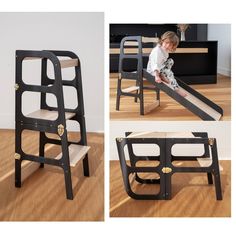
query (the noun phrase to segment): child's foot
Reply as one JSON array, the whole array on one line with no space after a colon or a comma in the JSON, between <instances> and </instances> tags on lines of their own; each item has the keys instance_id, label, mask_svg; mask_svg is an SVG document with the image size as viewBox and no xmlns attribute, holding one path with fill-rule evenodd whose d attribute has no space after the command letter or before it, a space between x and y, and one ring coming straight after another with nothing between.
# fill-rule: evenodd
<instances>
[{"instance_id":1,"label":"child's foot","mask_svg":"<svg viewBox=\"0 0 236 236\"><path fill-rule=\"evenodd\" d=\"M161 83L162 82L161 78L155 78L155 80L157 83Z\"/></svg>"},{"instance_id":2,"label":"child's foot","mask_svg":"<svg viewBox=\"0 0 236 236\"><path fill-rule=\"evenodd\" d=\"M169 82L169 78L168 80L165 76L161 75L161 79L166 83L169 84L170 80Z\"/></svg>"},{"instance_id":3,"label":"child's foot","mask_svg":"<svg viewBox=\"0 0 236 236\"><path fill-rule=\"evenodd\" d=\"M176 89L175 91L180 95L183 97L186 97L187 96L187 92L186 94L182 89Z\"/></svg>"}]
</instances>

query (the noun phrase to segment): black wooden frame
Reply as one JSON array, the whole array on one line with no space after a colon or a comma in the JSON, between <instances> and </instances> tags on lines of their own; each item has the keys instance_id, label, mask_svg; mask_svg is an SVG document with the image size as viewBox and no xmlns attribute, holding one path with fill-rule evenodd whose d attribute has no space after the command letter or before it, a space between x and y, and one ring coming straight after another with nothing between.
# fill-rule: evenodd
<instances>
[{"instance_id":1,"label":"black wooden frame","mask_svg":"<svg viewBox=\"0 0 236 236\"><path fill-rule=\"evenodd\" d=\"M140 115L144 115L144 97L143 90L147 88L143 86L143 78L144 78L156 87L154 88L148 88L156 91L157 95L157 100L159 100L159 107L160 105L160 90L164 91L167 95L171 97L203 120L211 121L215 119L209 115L203 110L198 107L194 104L189 101L184 97L180 95L164 83L155 83L155 77L143 69L143 56L148 56L142 53L142 45L144 44L141 36L129 36L123 38L120 45L119 70L119 75L117 87L116 110L120 110L120 102L121 96L130 96L135 97L135 101L136 103L138 98L140 102ZM223 115L223 109L207 98L193 89L185 83L176 77L176 79L180 86L203 102L209 106L214 109L222 115ZM140 87L136 94L132 93L126 93L122 92L121 88L121 84L123 79L136 80L136 85ZM123 70L123 59L137 59L138 61L137 71L131 72L127 72ZM124 49L130 47L125 45L126 42L137 42L138 52L137 54L125 54Z\"/></svg>"},{"instance_id":2,"label":"black wooden frame","mask_svg":"<svg viewBox=\"0 0 236 236\"><path fill-rule=\"evenodd\" d=\"M84 109L80 60L77 55L72 52L66 51L58 51L44 50L42 51L16 50L16 72L15 77L16 85L15 108L15 151L16 155L15 162L15 187L21 187L21 164L23 160L27 160L40 163L40 167L44 167L44 164L54 165L62 168L64 172L66 192L67 199L73 199L73 194L69 156L68 146L71 144L87 145L86 128L85 124ZM25 91L40 92L40 108L45 110L58 111L58 117L55 121L27 117L22 114L22 95ZM22 62L29 57L41 60L41 85L35 85L25 84L22 78ZM39 156L27 155L22 149L22 134L23 130L32 130L40 132L39 145ZM77 142L69 142L67 136L65 112L72 112L76 114L69 120L74 120L78 122L80 126L80 133L81 139ZM67 57L78 60L78 65L74 67L75 69L75 76L73 80L69 81L62 79L60 62L58 57ZM75 109L69 109L64 106L63 86L71 86L75 88L77 93L78 105ZM61 145L62 153L62 158L58 160L44 157L44 153L45 145L49 143ZM46 104L46 94L49 93L54 94L57 100L57 107L52 107ZM58 129L61 125L63 127L64 131L59 140L57 140L47 137L45 133L49 133L58 134ZM89 176L89 169L88 154L86 154L83 159L83 166L84 176ZM55 80L48 77L47 70L48 61L52 62L54 69L54 74Z\"/></svg>"},{"instance_id":3,"label":"black wooden frame","mask_svg":"<svg viewBox=\"0 0 236 236\"><path fill-rule=\"evenodd\" d=\"M120 100L121 96L130 96L135 98L134 100L136 103L138 98L140 102L140 114L144 116L144 97L143 90L152 90L156 92L156 100L160 100L160 91L159 89L155 87L145 86L143 84L143 68L142 47L142 37L140 36L130 36L122 39L120 46L119 68L119 75L117 87L117 89L116 110L119 110L120 106ZM136 82L136 86L139 86L139 90L135 94L133 93L122 92L121 86L122 84L122 80L124 79L135 80ZM137 71L132 72L128 72L123 70L123 61L126 59L136 59L138 63L137 64ZM124 51L125 48L129 48L129 46L125 46L125 43L130 41L139 43L138 44L137 48L138 50L138 54L125 54Z\"/></svg>"},{"instance_id":4,"label":"black wooden frame","mask_svg":"<svg viewBox=\"0 0 236 236\"><path fill-rule=\"evenodd\" d=\"M126 137L127 138L117 138L116 140L121 169L125 188L126 191L129 196L135 199L142 200L171 200L171 178L174 173L189 173L200 172L207 173L208 184L213 184L212 174L214 177L214 181L217 200L222 200L222 195L220 175L218 159L216 138L210 138L209 140L207 133L197 132L193 132L194 138L132 138L127 137L132 132L126 132ZM197 161L198 156L172 156L171 149L174 144L204 144L204 153L200 158L206 158L211 156L212 160L212 164L207 167L178 167L173 165L172 162L176 160L187 161ZM129 174L135 174L135 180L141 184L160 184L160 192L157 194L137 194L132 191L129 179ZM138 156L134 154L132 144L157 144L160 149L160 156ZM153 161L155 160L159 161L159 165L152 167L137 167L136 164L139 161ZM158 179L143 179L138 176L138 173L144 173L146 172L156 173L161 177ZM124 148L127 144L128 154L130 162L130 167L127 163L125 156ZM168 167L168 171L166 171Z\"/></svg>"}]
</instances>

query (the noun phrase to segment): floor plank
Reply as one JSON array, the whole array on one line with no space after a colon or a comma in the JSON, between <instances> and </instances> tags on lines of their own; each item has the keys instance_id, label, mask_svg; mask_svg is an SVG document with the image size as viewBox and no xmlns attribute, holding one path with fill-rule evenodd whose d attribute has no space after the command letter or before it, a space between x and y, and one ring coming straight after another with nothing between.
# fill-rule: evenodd
<instances>
[{"instance_id":1,"label":"floor plank","mask_svg":"<svg viewBox=\"0 0 236 236\"><path fill-rule=\"evenodd\" d=\"M64 180L64 176L61 168L45 165L45 168L39 169L24 181L21 188L14 188L14 130L0 130L0 136L5 138L1 140L0 147L3 151L0 157L0 210L0 220L5 221L104 221L104 159L103 134L93 133L87 133L88 145L92 147L89 152L89 160L91 177L83 177L82 162L72 169L72 179L74 195L74 200L66 200ZM25 146L26 151L37 154L38 150L38 135L29 131L25 133ZM46 156L51 157L56 156L60 151L59 147L50 145L47 149ZM73 133L69 133L70 138L75 140L79 137Z\"/></svg>"}]
</instances>

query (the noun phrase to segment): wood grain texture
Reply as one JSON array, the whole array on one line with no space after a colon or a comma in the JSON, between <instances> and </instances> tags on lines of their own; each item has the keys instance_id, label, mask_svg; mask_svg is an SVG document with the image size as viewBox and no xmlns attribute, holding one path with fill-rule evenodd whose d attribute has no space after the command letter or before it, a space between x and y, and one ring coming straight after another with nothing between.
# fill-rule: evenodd
<instances>
[{"instance_id":1,"label":"wood grain texture","mask_svg":"<svg viewBox=\"0 0 236 236\"><path fill-rule=\"evenodd\" d=\"M79 62L78 63L78 59L64 59L66 60L61 60L59 61L60 63L61 68L75 67L78 66ZM44 58L38 57L25 57L24 60L40 60Z\"/></svg>"},{"instance_id":2,"label":"wood grain texture","mask_svg":"<svg viewBox=\"0 0 236 236\"><path fill-rule=\"evenodd\" d=\"M68 146L69 151L70 165L71 167L75 167L89 151L90 147L89 146L85 146L73 144L72 144ZM62 157L62 153L61 153L54 159L61 159Z\"/></svg>"},{"instance_id":3,"label":"wood grain texture","mask_svg":"<svg viewBox=\"0 0 236 236\"><path fill-rule=\"evenodd\" d=\"M208 53L208 48L177 48L175 52L172 52L172 54L179 53L185 53L183 54L190 53ZM124 48L124 54L138 54L138 48ZM110 54L120 54L120 48L110 48ZM142 48L142 53L145 54L150 54L153 48ZM131 45L131 43L130 42L129 46L135 46L138 44ZM146 55L144 56L148 56L150 55Z\"/></svg>"},{"instance_id":4,"label":"wood grain texture","mask_svg":"<svg viewBox=\"0 0 236 236\"><path fill-rule=\"evenodd\" d=\"M26 115L26 117L34 118L39 119L43 119L50 120L52 121L57 119L58 117L58 111L51 111L43 109L38 109L40 110L37 110L33 112ZM73 117L74 115L75 117L75 113L67 112L65 112L65 119L67 120Z\"/></svg>"},{"instance_id":5,"label":"wood grain texture","mask_svg":"<svg viewBox=\"0 0 236 236\"><path fill-rule=\"evenodd\" d=\"M129 197L125 191L121 174L119 161L110 161L110 216L113 217L231 217L231 163L229 160L219 161L223 167L223 171L221 173L221 180L223 196L223 201L217 201L216 198L214 185L208 185L206 174L198 173L177 173L172 176L172 200L135 200ZM153 185L148 187L151 188L150 192L158 191L158 185Z\"/></svg>"},{"instance_id":6,"label":"wood grain texture","mask_svg":"<svg viewBox=\"0 0 236 236\"><path fill-rule=\"evenodd\" d=\"M196 138L193 134L192 132L152 132L146 131L148 132L133 132L126 137L128 138Z\"/></svg>"},{"instance_id":7,"label":"wood grain texture","mask_svg":"<svg viewBox=\"0 0 236 236\"><path fill-rule=\"evenodd\" d=\"M78 66L78 59L68 59L66 60L60 60L61 69L62 68L74 67Z\"/></svg>"},{"instance_id":8,"label":"wood grain texture","mask_svg":"<svg viewBox=\"0 0 236 236\"><path fill-rule=\"evenodd\" d=\"M45 168L36 170L33 174L24 181L21 188L14 188L14 154L15 150L14 143L14 130L0 130L0 136L5 138L0 140L1 155L0 160L0 220L5 221L104 221L104 159L103 134L93 133L87 133L88 145L92 147L89 152L90 177L84 177L83 174L82 162L72 169L72 179L74 195L74 200L67 200L65 193L64 175L61 168L45 165ZM38 154L38 133L30 131L26 131L23 145L26 152ZM56 157L61 151L58 145L46 145L46 157ZM69 133L70 140L78 140L79 135L74 133Z\"/></svg>"},{"instance_id":9,"label":"wood grain texture","mask_svg":"<svg viewBox=\"0 0 236 236\"><path fill-rule=\"evenodd\" d=\"M201 119L171 98L168 95L161 91L160 94L160 106L153 110L149 113L143 116L140 115L140 111L139 102L137 103L134 102L134 98L125 96L121 96L120 111L115 111L116 103L116 97L117 85L118 73L110 73L110 118L113 120L179 120L201 120ZM217 84L207 84L191 85L192 89L193 88L221 107L223 108L224 114L220 121L227 121L231 120L231 81L230 77L218 75L218 80ZM156 95L154 91L146 90L144 93L144 99L145 105L153 103L156 99ZM135 81L123 80L122 83L122 88L126 88L132 86L136 86ZM146 86L150 84L146 81L144 83Z\"/></svg>"}]
</instances>

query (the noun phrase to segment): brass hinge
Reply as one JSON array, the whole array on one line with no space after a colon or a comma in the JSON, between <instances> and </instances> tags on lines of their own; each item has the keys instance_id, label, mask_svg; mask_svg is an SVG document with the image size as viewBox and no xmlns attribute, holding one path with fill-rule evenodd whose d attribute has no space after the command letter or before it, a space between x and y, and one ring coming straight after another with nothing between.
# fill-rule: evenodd
<instances>
[{"instance_id":1,"label":"brass hinge","mask_svg":"<svg viewBox=\"0 0 236 236\"><path fill-rule=\"evenodd\" d=\"M214 142L214 138L209 138L208 140L208 144L211 146L213 146Z\"/></svg>"},{"instance_id":2,"label":"brass hinge","mask_svg":"<svg viewBox=\"0 0 236 236\"><path fill-rule=\"evenodd\" d=\"M18 90L19 89L19 85L16 83L14 86L15 90Z\"/></svg>"},{"instance_id":3,"label":"brass hinge","mask_svg":"<svg viewBox=\"0 0 236 236\"><path fill-rule=\"evenodd\" d=\"M14 157L16 160L20 160L21 156L20 154L16 153L15 153Z\"/></svg>"},{"instance_id":4,"label":"brass hinge","mask_svg":"<svg viewBox=\"0 0 236 236\"><path fill-rule=\"evenodd\" d=\"M119 142L122 142L123 138L117 138L115 139Z\"/></svg>"},{"instance_id":5,"label":"brass hinge","mask_svg":"<svg viewBox=\"0 0 236 236\"><path fill-rule=\"evenodd\" d=\"M58 124L58 135L61 136L64 134L64 127L61 123L59 126Z\"/></svg>"},{"instance_id":6,"label":"brass hinge","mask_svg":"<svg viewBox=\"0 0 236 236\"><path fill-rule=\"evenodd\" d=\"M162 170L162 172L166 174L172 172L172 169L169 167L163 167Z\"/></svg>"}]
</instances>

